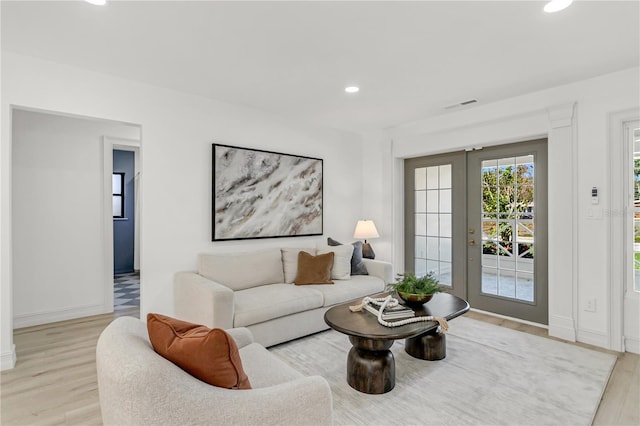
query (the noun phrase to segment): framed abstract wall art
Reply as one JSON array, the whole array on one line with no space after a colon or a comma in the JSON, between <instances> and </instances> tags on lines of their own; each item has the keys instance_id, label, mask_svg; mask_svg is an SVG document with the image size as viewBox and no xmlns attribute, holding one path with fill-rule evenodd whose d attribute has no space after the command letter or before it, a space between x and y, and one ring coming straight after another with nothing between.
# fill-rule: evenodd
<instances>
[{"instance_id":1,"label":"framed abstract wall art","mask_svg":"<svg viewBox=\"0 0 640 426\"><path fill-rule=\"evenodd\" d=\"M288 154L217 144L213 144L212 203L212 241L323 235L323 160L319 159Z\"/></svg>"}]
</instances>

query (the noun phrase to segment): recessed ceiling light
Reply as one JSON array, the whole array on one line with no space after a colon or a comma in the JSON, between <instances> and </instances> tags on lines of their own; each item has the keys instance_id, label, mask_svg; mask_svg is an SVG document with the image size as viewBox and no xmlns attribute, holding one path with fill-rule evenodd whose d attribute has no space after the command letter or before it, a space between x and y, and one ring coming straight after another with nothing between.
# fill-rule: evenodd
<instances>
[{"instance_id":1,"label":"recessed ceiling light","mask_svg":"<svg viewBox=\"0 0 640 426\"><path fill-rule=\"evenodd\" d=\"M350 93L355 93L359 91L360 90L359 87L355 86L349 86L344 88L345 92Z\"/></svg>"},{"instance_id":2,"label":"recessed ceiling light","mask_svg":"<svg viewBox=\"0 0 640 426\"><path fill-rule=\"evenodd\" d=\"M568 7L573 1L574 0L551 0L550 2L545 5L544 10L545 12L550 13L557 12L562 10Z\"/></svg>"},{"instance_id":3,"label":"recessed ceiling light","mask_svg":"<svg viewBox=\"0 0 640 426\"><path fill-rule=\"evenodd\" d=\"M97 5L101 6L106 4L106 0L85 0L86 2L91 4L93 5Z\"/></svg>"}]
</instances>

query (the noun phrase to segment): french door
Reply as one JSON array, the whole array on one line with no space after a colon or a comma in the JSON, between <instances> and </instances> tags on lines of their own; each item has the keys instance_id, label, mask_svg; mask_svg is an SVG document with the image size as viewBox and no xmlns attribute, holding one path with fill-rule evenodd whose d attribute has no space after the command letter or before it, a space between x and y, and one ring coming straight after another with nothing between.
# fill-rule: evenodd
<instances>
[{"instance_id":1,"label":"french door","mask_svg":"<svg viewBox=\"0 0 640 426\"><path fill-rule=\"evenodd\" d=\"M414 272L418 277L432 272L449 293L466 299L466 247L458 242L464 239L466 232L466 196L466 180L464 171L466 167L465 152L410 159L405 160L405 268L407 272Z\"/></svg>"},{"instance_id":2,"label":"french door","mask_svg":"<svg viewBox=\"0 0 640 426\"><path fill-rule=\"evenodd\" d=\"M547 271L546 140L537 140L472 151L405 160L405 269L418 275L432 272L451 293L467 299L473 308L540 323L546 324L548 315L547 296Z\"/></svg>"}]
</instances>

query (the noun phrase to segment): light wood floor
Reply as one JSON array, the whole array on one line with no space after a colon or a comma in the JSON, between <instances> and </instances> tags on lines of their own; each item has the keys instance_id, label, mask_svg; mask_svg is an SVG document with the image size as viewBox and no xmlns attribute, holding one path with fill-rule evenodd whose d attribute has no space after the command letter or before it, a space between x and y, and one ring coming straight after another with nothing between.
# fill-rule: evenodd
<instances>
[{"instance_id":1,"label":"light wood floor","mask_svg":"<svg viewBox=\"0 0 640 426\"><path fill-rule=\"evenodd\" d=\"M14 335L18 361L16 368L2 372L0 381L1 405L0 425L101 425L100 409L98 399L95 363L95 347L99 334L113 319L114 315L98 316L15 330ZM605 391L593 424L598 425L640 425L640 356L628 353L621 354L578 343L577 345L617 355L618 361ZM470 311L466 316L501 326L548 338L547 330ZM133 309L116 314L138 316L138 311Z\"/></svg>"}]
</instances>

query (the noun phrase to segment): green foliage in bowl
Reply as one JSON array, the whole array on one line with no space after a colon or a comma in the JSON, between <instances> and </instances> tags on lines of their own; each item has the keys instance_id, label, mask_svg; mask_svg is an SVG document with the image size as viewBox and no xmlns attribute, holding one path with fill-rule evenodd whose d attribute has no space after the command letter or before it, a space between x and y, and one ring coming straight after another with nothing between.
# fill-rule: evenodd
<instances>
[{"instance_id":1,"label":"green foliage in bowl","mask_svg":"<svg viewBox=\"0 0 640 426\"><path fill-rule=\"evenodd\" d=\"M432 294L445 291L438 283L438 280L434 277L434 273L430 272L422 277L416 277L415 274L407 272L403 274L398 274L399 281L396 283L389 283L387 286L387 290L395 290L402 293L425 295L428 294Z\"/></svg>"}]
</instances>

